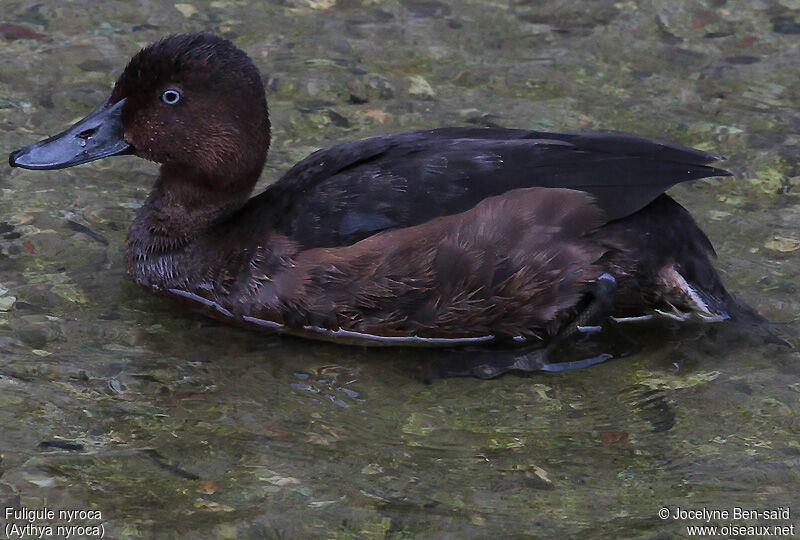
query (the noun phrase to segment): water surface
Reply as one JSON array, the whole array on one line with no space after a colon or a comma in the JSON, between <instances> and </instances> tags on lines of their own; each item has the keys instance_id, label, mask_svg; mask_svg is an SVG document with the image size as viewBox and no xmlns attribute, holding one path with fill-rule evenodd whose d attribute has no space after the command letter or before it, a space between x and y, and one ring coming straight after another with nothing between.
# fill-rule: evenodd
<instances>
[{"instance_id":1,"label":"water surface","mask_svg":"<svg viewBox=\"0 0 800 540\"><path fill-rule=\"evenodd\" d=\"M0 168L0 496L4 506L98 509L109 538L470 538L503 537L669 538L696 522L658 518L659 508L786 508L800 514L800 393L798 353L724 326L676 335L649 329L647 351L581 371L484 381L469 379L423 381L424 363L415 350L382 352L270 337L220 325L182 310L135 287L123 274L122 248L127 228L157 169L134 157L121 157L62 171L36 172ZM494 125L537 129L622 131L666 139L725 154L735 178L700 180L670 191L695 214L719 251L718 265L729 288L774 322L781 336L799 347L800 207L798 191L800 4L797 0L632 2L425 0L316 0L151 2L23 1L3 4L0 35L0 148L4 153L62 129L100 103L133 51L165 34L206 29L231 38L252 56L265 75L275 131L272 153L261 186L271 183L290 165L319 147L381 133L449 125ZM732 523L800 526L794 514L789 520Z\"/></svg>"}]
</instances>

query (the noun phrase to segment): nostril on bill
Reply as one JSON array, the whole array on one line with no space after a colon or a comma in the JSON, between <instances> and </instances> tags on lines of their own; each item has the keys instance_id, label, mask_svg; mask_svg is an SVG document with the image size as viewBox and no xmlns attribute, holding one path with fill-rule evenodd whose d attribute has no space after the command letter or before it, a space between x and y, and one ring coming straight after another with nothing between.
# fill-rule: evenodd
<instances>
[{"instance_id":1,"label":"nostril on bill","mask_svg":"<svg viewBox=\"0 0 800 540\"><path fill-rule=\"evenodd\" d=\"M94 128L87 129L76 135L78 138L83 139L85 140L90 138L98 131L99 127L92 127Z\"/></svg>"}]
</instances>

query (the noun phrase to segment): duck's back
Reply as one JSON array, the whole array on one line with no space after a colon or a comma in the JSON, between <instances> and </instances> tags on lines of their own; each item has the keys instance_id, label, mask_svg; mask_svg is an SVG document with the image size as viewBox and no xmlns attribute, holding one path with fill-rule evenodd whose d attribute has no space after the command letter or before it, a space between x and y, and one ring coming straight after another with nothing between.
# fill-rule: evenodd
<instances>
[{"instance_id":1,"label":"duck's back","mask_svg":"<svg viewBox=\"0 0 800 540\"><path fill-rule=\"evenodd\" d=\"M407 132L336 145L316 152L294 166L263 194L251 200L250 209L269 208L270 225L308 248L348 245L381 231L412 226L440 216L463 212L488 197L498 195L513 189L538 186L576 189L591 194L609 222L625 217L641 209L674 184L703 177L730 175L727 171L708 166L719 158L706 152L656 140L614 133L556 133L496 128L445 128L436 130Z\"/></svg>"}]
</instances>

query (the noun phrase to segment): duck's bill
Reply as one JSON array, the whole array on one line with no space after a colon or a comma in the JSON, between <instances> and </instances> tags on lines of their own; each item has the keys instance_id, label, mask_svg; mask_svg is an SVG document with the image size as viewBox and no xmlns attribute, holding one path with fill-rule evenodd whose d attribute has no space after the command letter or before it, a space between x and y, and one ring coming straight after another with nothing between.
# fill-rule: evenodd
<instances>
[{"instance_id":1,"label":"duck's bill","mask_svg":"<svg viewBox=\"0 0 800 540\"><path fill-rule=\"evenodd\" d=\"M61 169L89 162L110 156L133 153L133 147L124 140L124 131L122 121L122 109L125 99L111 105L108 98L89 115L66 130L45 140L23 147L11 153L9 157L9 165L29 169Z\"/></svg>"}]
</instances>

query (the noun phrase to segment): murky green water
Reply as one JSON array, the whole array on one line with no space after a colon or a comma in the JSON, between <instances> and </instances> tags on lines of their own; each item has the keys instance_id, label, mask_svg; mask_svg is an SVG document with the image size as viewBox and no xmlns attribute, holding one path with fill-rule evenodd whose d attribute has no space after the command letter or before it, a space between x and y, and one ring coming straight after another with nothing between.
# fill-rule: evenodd
<instances>
[{"instance_id":1,"label":"murky green water","mask_svg":"<svg viewBox=\"0 0 800 540\"><path fill-rule=\"evenodd\" d=\"M527 535L554 538L666 538L685 535L690 520L658 519L659 507L720 510L791 507L790 520L716 520L718 525L791 525L800 533L800 355L723 326L682 339L656 336L647 353L567 374L420 382L418 352L378 352L252 334L188 314L132 285L123 274L121 251L127 228L155 173L155 166L127 156L63 171L37 172L0 168L0 496L3 507L100 510L107 538L477 538ZM638 2L498 0L313 0L152 2L3 1L0 34L0 147L3 153L63 128L103 99L131 53L167 33L206 29L228 36L250 53L265 74L274 123L274 146L263 184L318 147L375 134L446 125L484 125L569 130L611 129L673 140L726 154L736 178L699 181L671 192L692 211L719 249L719 266L730 289L780 325L777 331L799 347L797 281L800 277L800 91L800 2L796 0Z\"/></svg>"}]
</instances>

